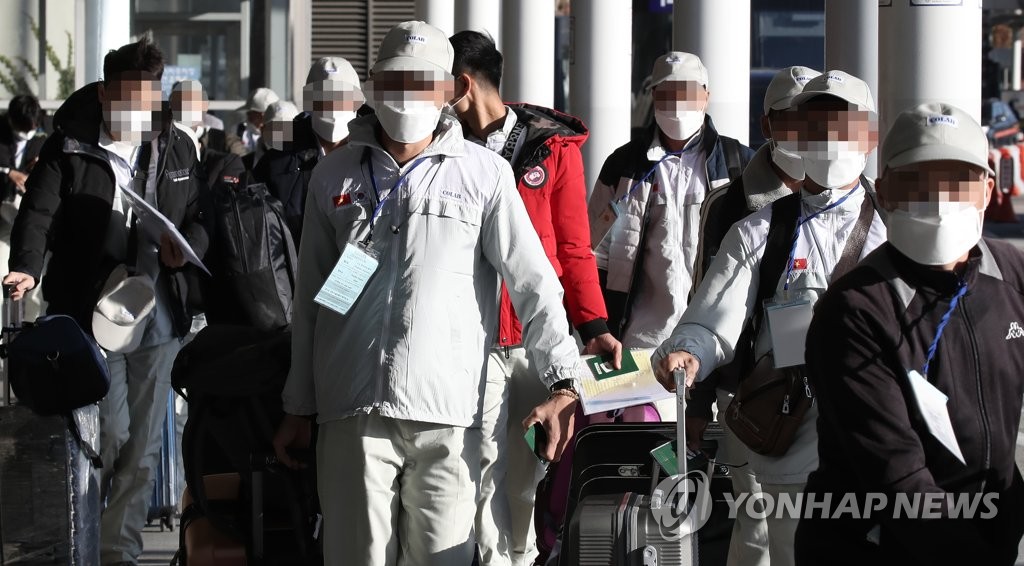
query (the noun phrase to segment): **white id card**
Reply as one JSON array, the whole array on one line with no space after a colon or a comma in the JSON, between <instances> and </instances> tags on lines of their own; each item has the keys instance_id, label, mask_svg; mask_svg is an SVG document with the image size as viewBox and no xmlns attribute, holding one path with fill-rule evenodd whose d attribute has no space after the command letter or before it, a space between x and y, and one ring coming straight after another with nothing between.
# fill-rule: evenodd
<instances>
[{"instance_id":1,"label":"white id card","mask_svg":"<svg viewBox=\"0 0 1024 566\"><path fill-rule=\"evenodd\" d=\"M961 463L967 465L954 433L947 407L948 397L933 385L916 370L909 370L908 375L919 409L932 435L942 443Z\"/></svg>"},{"instance_id":2,"label":"white id card","mask_svg":"<svg viewBox=\"0 0 1024 566\"><path fill-rule=\"evenodd\" d=\"M812 307L809 301L802 300L778 304L766 303L765 307L772 344L775 368L783 368L805 364L805 345L806 337L813 313Z\"/></svg>"},{"instance_id":3,"label":"white id card","mask_svg":"<svg viewBox=\"0 0 1024 566\"><path fill-rule=\"evenodd\" d=\"M314 299L315 302L344 316L356 301L379 265L378 260L359 245L348 243L344 249L340 258L322 287Z\"/></svg>"}]
</instances>

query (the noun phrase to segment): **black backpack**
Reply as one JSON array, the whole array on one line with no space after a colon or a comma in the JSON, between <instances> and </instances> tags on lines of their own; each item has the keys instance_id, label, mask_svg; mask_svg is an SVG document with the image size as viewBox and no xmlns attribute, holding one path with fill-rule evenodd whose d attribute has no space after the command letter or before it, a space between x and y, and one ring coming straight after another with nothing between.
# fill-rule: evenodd
<instances>
[{"instance_id":1,"label":"black backpack","mask_svg":"<svg viewBox=\"0 0 1024 566\"><path fill-rule=\"evenodd\" d=\"M210 248L204 261L212 273L204 293L207 319L210 324L235 324L266 330L281 328L290 325L297 260L296 248L281 203L271 195L263 183L250 184L246 175L236 183L221 183L211 188L212 232Z\"/></svg>"}]
</instances>

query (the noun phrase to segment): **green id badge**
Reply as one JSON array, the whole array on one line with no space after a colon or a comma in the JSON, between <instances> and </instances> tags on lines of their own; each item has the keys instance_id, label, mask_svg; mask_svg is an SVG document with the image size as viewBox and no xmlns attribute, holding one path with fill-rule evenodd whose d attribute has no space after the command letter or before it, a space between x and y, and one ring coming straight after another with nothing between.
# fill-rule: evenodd
<instances>
[{"instance_id":1,"label":"green id badge","mask_svg":"<svg viewBox=\"0 0 1024 566\"><path fill-rule=\"evenodd\" d=\"M628 374L638 371L638 367L630 350L624 349L622 352L621 369L616 370L613 365L614 357L610 354L598 357L598 355L587 360L587 365L595 379L599 381L606 379Z\"/></svg>"},{"instance_id":2,"label":"green id badge","mask_svg":"<svg viewBox=\"0 0 1024 566\"><path fill-rule=\"evenodd\" d=\"M650 453L652 456L669 476L674 476L679 474L679 468L676 450L676 441L670 441L653 449Z\"/></svg>"}]
</instances>

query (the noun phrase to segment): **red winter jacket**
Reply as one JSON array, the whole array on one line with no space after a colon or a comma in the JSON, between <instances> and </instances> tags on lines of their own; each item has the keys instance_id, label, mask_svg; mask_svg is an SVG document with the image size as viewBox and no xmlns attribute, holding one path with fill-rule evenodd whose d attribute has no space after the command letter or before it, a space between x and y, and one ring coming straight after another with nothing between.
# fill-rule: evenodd
<instances>
[{"instance_id":1,"label":"red winter jacket","mask_svg":"<svg viewBox=\"0 0 1024 566\"><path fill-rule=\"evenodd\" d=\"M588 136L587 127L577 118L546 108L525 104L513 104L509 106L517 114L517 124L525 124L524 140L512 166L517 181L518 189L543 246L564 288L564 301L571 322L585 343L596 336L608 332L607 313L599 283L595 257L591 250L583 163L580 148ZM503 284L501 296L498 345L508 347L522 343L522 328Z\"/></svg>"}]
</instances>

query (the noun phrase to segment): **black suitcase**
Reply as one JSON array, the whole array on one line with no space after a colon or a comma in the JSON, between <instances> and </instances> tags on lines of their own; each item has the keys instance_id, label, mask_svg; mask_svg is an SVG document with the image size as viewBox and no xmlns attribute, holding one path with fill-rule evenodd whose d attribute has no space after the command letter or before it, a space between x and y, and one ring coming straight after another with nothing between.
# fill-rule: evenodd
<instances>
[{"instance_id":1,"label":"black suitcase","mask_svg":"<svg viewBox=\"0 0 1024 566\"><path fill-rule=\"evenodd\" d=\"M685 438L685 422L595 425L581 432L577 438L567 512L568 524L564 524L559 565L656 565L725 564L731 527L724 495L732 489L727 467L709 465L707 459L699 455L688 462L712 473L705 487L704 500L690 496L688 518L699 503L704 512L692 515L691 521L696 521L698 515L708 521L675 530L679 526L670 515L669 508L677 503L678 497L668 486L673 485L650 455L651 450L675 438ZM712 429L705 436L703 450L712 459L722 430ZM681 474L687 478L687 463L680 459ZM685 415L684 401L680 399L679 415Z\"/></svg>"},{"instance_id":2,"label":"black suitcase","mask_svg":"<svg viewBox=\"0 0 1024 566\"><path fill-rule=\"evenodd\" d=\"M2 405L0 409L0 541L2 545L0 564L95 566L100 564L99 529L101 508L99 471L85 454L79 440L70 432L68 420L60 416L38 416L26 407L13 404L7 377L8 364L4 359L2 370ZM99 451L99 409L96 404L74 410L72 416L83 442L89 443L94 451ZM9 288L4 287L3 325L2 342L8 344L22 324L23 302L8 299Z\"/></svg>"},{"instance_id":3,"label":"black suitcase","mask_svg":"<svg viewBox=\"0 0 1024 566\"><path fill-rule=\"evenodd\" d=\"M153 492L147 518L147 526L151 525L154 521L158 521L162 533L166 529L173 532L178 505L177 496L177 462L175 402L176 393L171 389L169 393L163 429L159 463L156 470Z\"/></svg>"}]
</instances>

